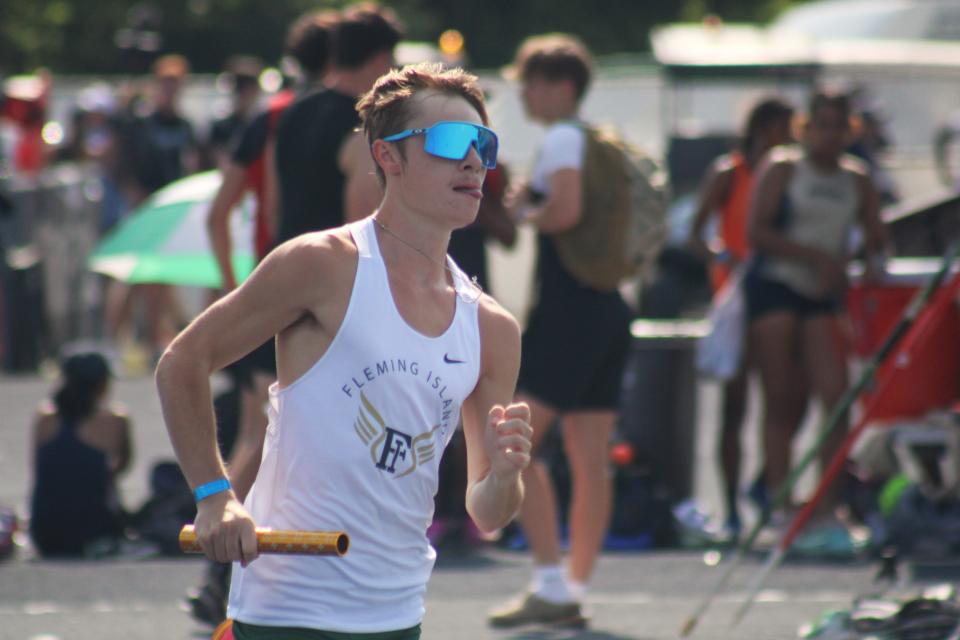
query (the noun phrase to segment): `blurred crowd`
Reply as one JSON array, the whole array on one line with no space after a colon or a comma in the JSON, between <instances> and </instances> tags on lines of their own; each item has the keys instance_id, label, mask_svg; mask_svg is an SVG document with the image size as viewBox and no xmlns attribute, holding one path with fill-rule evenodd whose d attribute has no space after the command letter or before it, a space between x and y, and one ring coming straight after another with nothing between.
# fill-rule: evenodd
<instances>
[{"instance_id":1,"label":"blurred crowd","mask_svg":"<svg viewBox=\"0 0 960 640\"><path fill-rule=\"evenodd\" d=\"M56 163L80 163L95 172L101 188L99 231L105 236L157 191L199 171L216 170L224 176L220 191L210 203L209 231L223 278L223 291L210 294L209 301L237 286L224 228L234 206L246 192L257 197L257 259L286 239L362 217L376 207L379 192L367 159L354 162L347 150L357 123L354 104L393 63L393 50L402 33L393 16L368 8L357 11L309 13L291 27L281 74L272 76L263 61L241 54L227 60L216 87L230 97L227 110L206 113L206 125L199 133L181 110L182 91L191 74L190 62L176 53L156 58L150 76L118 83L96 82L79 92L70 118L59 131L47 121L53 78L48 72L7 80L2 108L4 162L12 174L30 179ZM897 189L882 163L890 144L882 114L861 95L819 89L804 106L771 95L753 104L736 146L705 170L692 225L681 247L709 273L714 297L733 284L743 294L743 352L724 384L723 412L718 425L725 510L723 535L734 540L742 532L742 436L751 374L760 381L764 465L758 477L750 479L750 496L761 511L774 509L771 498L787 481L792 444L811 402L820 401L825 413L850 409L841 403L849 386L849 342L843 313L850 259L863 258L868 277L880 277L890 244L879 215L880 207L898 200ZM476 224L453 235L450 254L488 293L492 289L486 263L486 243L514 246L518 225L533 224L538 235L537 296L525 340L521 385L544 432L559 419L573 466L571 520L582 541L573 541L575 563L566 582L559 568L559 533L544 530L558 515L547 468L537 463L527 485L539 490L544 508L520 519L538 558L548 558L534 577L535 592L553 604L582 598L615 501L605 480L609 444L615 439L619 394L636 300L623 298L618 291L595 291L572 275L551 243L583 172L584 139L575 122L594 73L591 55L575 37L528 41L517 55L518 81L528 116L546 128L542 152L532 170L499 167L487 174L484 203ZM109 388L109 364L92 354L65 359L61 384L39 408L35 425L36 487L30 531L41 554L97 552L84 544L123 534L113 479L128 467L131 454L127 417L104 401ZM136 341L153 361L191 319L170 284L130 284L106 282L104 335L117 344ZM272 351L233 367L234 383L218 402L228 456L259 456L255 436L265 428L264 401L272 378ZM434 544L464 547L484 543L463 507L465 453L460 435L454 437L441 473L460 480L443 483L430 536ZM86 539L60 540L57 517L76 518L55 505L70 501L58 493L64 457L84 461L88 482L83 512L91 521ZM212 623L223 617L225 568L213 566L190 600L194 616ZM845 519L836 517L842 496L831 492L819 512L831 545L853 545ZM578 359L568 369L595 372L575 386L549 355L559 347ZM779 524L798 506L789 502L768 516ZM824 447L825 460L842 445L843 428ZM493 624L512 625L516 610L494 614ZM141 512L141 532L156 523ZM174 472L169 494L182 493ZM351 29L369 40L348 38Z\"/></svg>"}]
</instances>

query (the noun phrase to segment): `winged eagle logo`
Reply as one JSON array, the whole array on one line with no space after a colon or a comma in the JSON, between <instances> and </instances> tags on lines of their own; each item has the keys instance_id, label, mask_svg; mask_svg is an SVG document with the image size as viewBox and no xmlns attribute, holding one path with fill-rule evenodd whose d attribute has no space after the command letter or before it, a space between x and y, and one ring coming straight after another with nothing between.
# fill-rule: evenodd
<instances>
[{"instance_id":1,"label":"winged eagle logo","mask_svg":"<svg viewBox=\"0 0 960 640\"><path fill-rule=\"evenodd\" d=\"M361 402L357 418L354 425L355 432L364 444L368 446L373 463L378 468L393 474L396 479L410 474L420 465L429 461L436 456L436 441L433 435L440 428L439 424L429 430L414 437L388 426L381 414L362 391L360 395Z\"/></svg>"}]
</instances>

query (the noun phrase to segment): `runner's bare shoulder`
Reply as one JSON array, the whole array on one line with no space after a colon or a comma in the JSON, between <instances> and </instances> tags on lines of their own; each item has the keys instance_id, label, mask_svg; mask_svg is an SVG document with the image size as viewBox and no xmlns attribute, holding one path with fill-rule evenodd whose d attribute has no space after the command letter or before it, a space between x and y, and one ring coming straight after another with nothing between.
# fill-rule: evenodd
<instances>
[{"instance_id":1,"label":"runner's bare shoulder","mask_svg":"<svg viewBox=\"0 0 960 640\"><path fill-rule=\"evenodd\" d=\"M355 269L354 261L347 258L355 258L358 250L347 227L339 227L333 229L303 234L284 243L275 249L271 255L276 254L274 259L285 261L289 266L301 271L305 282L309 280L311 275L322 274L331 275L342 270L351 271Z\"/></svg>"},{"instance_id":2,"label":"runner's bare shoulder","mask_svg":"<svg viewBox=\"0 0 960 640\"><path fill-rule=\"evenodd\" d=\"M760 164L758 172L758 181L777 180L779 184L788 179L796 165L803 158L803 149L796 145L781 145L771 149L764 157Z\"/></svg>"},{"instance_id":3,"label":"runner's bare shoulder","mask_svg":"<svg viewBox=\"0 0 960 640\"><path fill-rule=\"evenodd\" d=\"M714 160L710 168L711 172L715 175L720 176L733 173L737 166L737 163L734 154L730 153L725 153Z\"/></svg>"},{"instance_id":4,"label":"runner's bare shoulder","mask_svg":"<svg viewBox=\"0 0 960 640\"><path fill-rule=\"evenodd\" d=\"M868 177L870 172L866 162L859 158L850 154L843 154L839 160L839 164L842 169L859 177Z\"/></svg>"},{"instance_id":5,"label":"runner's bare shoulder","mask_svg":"<svg viewBox=\"0 0 960 640\"><path fill-rule=\"evenodd\" d=\"M52 438L58 431L60 421L55 406L49 399L45 399L38 404L34 417L34 434L35 442L40 443L45 442Z\"/></svg>"},{"instance_id":6,"label":"runner's bare shoulder","mask_svg":"<svg viewBox=\"0 0 960 640\"><path fill-rule=\"evenodd\" d=\"M764 164L774 167L791 167L800 161L803 156L803 149L797 145L780 145L773 148L765 155Z\"/></svg>"}]
</instances>

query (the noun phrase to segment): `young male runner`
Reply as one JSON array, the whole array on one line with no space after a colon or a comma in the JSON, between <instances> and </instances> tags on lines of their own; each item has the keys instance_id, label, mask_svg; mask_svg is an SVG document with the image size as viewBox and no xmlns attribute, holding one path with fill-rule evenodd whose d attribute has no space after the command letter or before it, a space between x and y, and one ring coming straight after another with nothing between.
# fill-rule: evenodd
<instances>
[{"instance_id":1,"label":"young male runner","mask_svg":"<svg viewBox=\"0 0 960 640\"><path fill-rule=\"evenodd\" d=\"M229 608L237 639L342 637L419 638L425 588L436 555L424 535L431 519L440 455L462 416L468 448L467 510L480 529L491 532L512 518L523 497L520 474L529 462L531 430L527 405L510 403L518 374L520 338L517 322L492 299L478 291L445 253L451 230L469 224L477 214L486 169L495 165L497 139L489 128L481 92L473 75L421 64L385 75L359 103L362 124L386 192L377 212L345 227L302 235L273 250L244 284L209 308L175 339L160 361L156 376L165 419L182 469L199 499L195 528L209 558L236 561ZM215 443L208 376L276 333L279 383L271 388L271 416L259 472L243 506L236 500ZM254 525L278 529L347 530L352 548L344 558L257 556Z\"/></svg>"}]
</instances>

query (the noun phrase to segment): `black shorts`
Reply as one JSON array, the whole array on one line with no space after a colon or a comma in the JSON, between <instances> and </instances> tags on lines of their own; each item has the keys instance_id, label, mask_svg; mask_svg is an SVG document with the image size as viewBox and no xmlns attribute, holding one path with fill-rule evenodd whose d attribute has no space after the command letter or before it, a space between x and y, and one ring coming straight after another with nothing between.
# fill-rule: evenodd
<instances>
[{"instance_id":1,"label":"black shorts","mask_svg":"<svg viewBox=\"0 0 960 640\"><path fill-rule=\"evenodd\" d=\"M786 284L765 277L751 270L747 272L743 282L748 320L753 320L770 313L781 311L786 311L800 317L806 317L822 314L835 314L843 307L839 299L832 297L819 299L800 294Z\"/></svg>"},{"instance_id":2,"label":"black shorts","mask_svg":"<svg viewBox=\"0 0 960 640\"><path fill-rule=\"evenodd\" d=\"M562 266L550 239L541 235L538 265L538 299L522 338L522 351L518 389L558 411L565 412L580 410L618 410L620 403L621 381L630 343L630 310L618 293L601 292L578 283Z\"/></svg>"}]
</instances>

